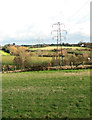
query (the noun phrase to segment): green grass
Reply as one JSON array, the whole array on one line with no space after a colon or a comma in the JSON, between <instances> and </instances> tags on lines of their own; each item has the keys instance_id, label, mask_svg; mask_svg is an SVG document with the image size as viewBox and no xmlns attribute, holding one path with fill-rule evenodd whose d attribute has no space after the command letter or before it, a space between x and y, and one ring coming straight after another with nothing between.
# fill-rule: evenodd
<instances>
[{"instance_id":1,"label":"green grass","mask_svg":"<svg viewBox=\"0 0 92 120\"><path fill-rule=\"evenodd\" d=\"M0 55L6 56L10 56L10 54L1 50L0 51Z\"/></svg>"},{"instance_id":2,"label":"green grass","mask_svg":"<svg viewBox=\"0 0 92 120\"><path fill-rule=\"evenodd\" d=\"M45 62L46 63L47 61L47 63L51 61L52 58L50 57L30 57L30 63L36 64L39 63L37 64ZM6 64L10 65L13 65L14 64L13 61L15 56L2 56L2 65L8 65Z\"/></svg>"},{"instance_id":3,"label":"green grass","mask_svg":"<svg viewBox=\"0 0 92 120\"><path fill-rule=\"evenodd\" d=\"M10 65L13 65L13 62L14 56L2 56L2 65L8 65L6 64Z\"/></svg>"},{"instance_id":4,"label":"green grass","mask_svg":"<svg viewBox=\"0 0 92 120\"><path fill-rule=\"evenodd\" d=\"M27 72L15 73L11 73L3 74L2 77L2 83L3 87L2 92L2 114L4 118L52 118L86 118L90 117L90 76L89 71L91 70L62 70L58 71L51 71Z\"/></svg>"},{"instance_id":5,"label":"green grass","mask_svg":"<svg viewBox=\"0 0 92 120\"><path fill-rule=\"evenodd\" d=\"M52 59L52 57L30 57L30 63L35 64L47 63L51 61Z\"/></svg>"}]
</instances>

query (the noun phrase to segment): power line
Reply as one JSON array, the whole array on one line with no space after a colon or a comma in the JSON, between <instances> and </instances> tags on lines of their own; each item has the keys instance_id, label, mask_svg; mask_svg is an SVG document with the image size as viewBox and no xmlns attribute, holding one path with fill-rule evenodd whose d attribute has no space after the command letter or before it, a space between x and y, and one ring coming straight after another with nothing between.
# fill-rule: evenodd
<instances>
[{"instance_id":1,"label":"power line","mask_svg":"<svg viewBox=\"0 0 92 120\"><path fill-rule=\"evenodd\" d=\"M74 18L77 14L78 16L78 14L85 6L86 5L91 1L89 0L87 0L83 5L83 6L79 8L76 12L72 14L71 18Z\"/></svg>"},{"instance_id":2,"label":"power line","mask_svg":"<svg viewBox=\"0 0 92 120\"><path fill-rule=\"evenodd\" d=\"M51 34L53 35L53 33L57 35L53 36L53 39L56 39L57 41L57 48L56 53L57 51L56 56L56 60L58 60L58 57L60 61L60 55L62 58L62 63L63 65L63 60L62 47L62 36L65 40L66 38L66 36L61 34L64 32L67 34L67 31L65 29L65 25L62 23L58 22L54 24L53 23L52 27L56 26L58 28L54 30L52 30ZM60 49L61 53L59 55L59 48L58 47L60 43L61 47L61 51Z\"/></svg>"},{"instance_id":3,"label":"power line","mask_svg":"<svg viewBox=\"0 0 92 120\"><path fill-rule=\"evenodd\" d=\"M90 1L91 0L87 0L83 5L84 6L80 7L75 13L74 12L70 18L71 20L76 18L76 15L77 17L79 13ZM84 16L80 16L80 18L76 21L77 23L80 22L81 19L83 19L83 17L87 19L90 15L91 14L87 14ZM74 25L75 25L75 21L74 23L71 24Z\"/></svg>"}]
</instances>

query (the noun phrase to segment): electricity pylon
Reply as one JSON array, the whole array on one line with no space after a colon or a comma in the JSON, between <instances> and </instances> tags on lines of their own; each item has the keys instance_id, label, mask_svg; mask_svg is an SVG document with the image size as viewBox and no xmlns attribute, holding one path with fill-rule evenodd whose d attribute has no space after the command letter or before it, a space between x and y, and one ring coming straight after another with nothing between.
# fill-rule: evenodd
<instances>
[{"instance_id":1,"label":"electricity pylon","mask_svg":"<svg viewBox=\"0 0 92 120\"><path fill-rule=\"evenodd\" d=\"M67 31L65 29L65 25L63 23L57 22L57 23L52 25L52 29L55 25L57 28L56 30L52 30L51 34L53 35L54 32L55 36L53 36L53 40L54 39L56 38L57 42L57 48L56 52L57 50L56 57L56 61L59 57L59 60L61 56L62 58L62 65L63 63L63 59L62 46L62 38L66 39L66 36L64 35L63 34L64 31L67 35ZM61 46L60 53L59 55L59 47L58 49L59 44Z\"/></svg>"}]
</instances>

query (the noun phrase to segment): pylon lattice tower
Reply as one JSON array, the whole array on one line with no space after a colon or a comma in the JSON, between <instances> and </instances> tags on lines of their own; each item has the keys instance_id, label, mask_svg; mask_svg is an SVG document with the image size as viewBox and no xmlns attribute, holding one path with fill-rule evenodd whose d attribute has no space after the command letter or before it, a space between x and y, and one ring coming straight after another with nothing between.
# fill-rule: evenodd
<instances>
[{"instance_id":1,"label":"pylon lattice tower","mask_svg":"<svg viewBox=\"0 0 92 120\"><path fill-rule=\"evenodd\" d=\"M52 38L57 40L57 48L56 53L57 51L56 56L56 60L58 60L59 58L59 61L61 56L62 58L62 65L63 63L63 59L62 46L62 38L66 39L66 36L64 35L63 34L64 31L67 35L67 31L65 29L65 25L63 23L57 22L57 23L52 25L52 27L56 26L58 28L54 30L52 30L51 34L53 35L54 32L55 36L52 36L54 37ZM60 50L60 54L59 51L59 44L61 46Z\"/></svg>"}]
</instances>

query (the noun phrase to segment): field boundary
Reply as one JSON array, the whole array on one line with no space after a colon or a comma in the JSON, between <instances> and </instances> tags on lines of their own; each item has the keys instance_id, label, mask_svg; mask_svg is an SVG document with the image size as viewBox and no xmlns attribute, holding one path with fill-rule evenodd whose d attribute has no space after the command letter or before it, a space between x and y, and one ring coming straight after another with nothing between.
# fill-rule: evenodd
<instances>
[{"instance_id":1,"label":"field boundary","mask_svg":"<svg viewBox=\"0 0 92 120\"><path fill-rule=\"evenodd\" d=\"M51 67L47 67L43 68L45 67L41 68L42 71L47 70L70 70L75 69L73 70L80 69L92 69L92 65L78 65L80 66L75 67L77 66L59 66ZM34 70L30 69L23 69L21 70L20 68L20 70L6 71L2 71L2 73L13 73L20 72L33 71L39 71L41 70L32 69Z\"/></svg>"}]
</instances>

